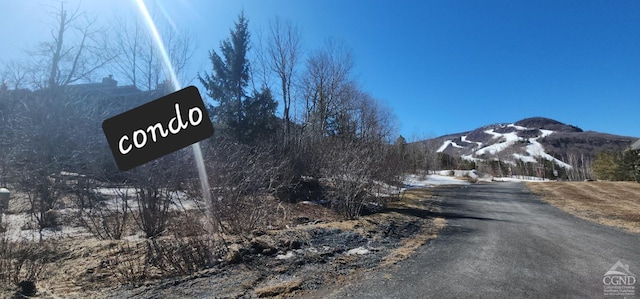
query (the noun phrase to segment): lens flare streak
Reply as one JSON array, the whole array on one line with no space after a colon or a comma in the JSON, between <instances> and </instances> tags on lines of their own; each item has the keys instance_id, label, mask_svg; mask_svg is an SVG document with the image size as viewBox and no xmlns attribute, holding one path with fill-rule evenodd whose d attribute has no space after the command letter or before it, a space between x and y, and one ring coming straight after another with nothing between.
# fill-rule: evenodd
<instances>
[{"instance_id":1,"label":"lens flare streak","mask_svg":"<svg viewBox=\"0 0 640 299\"><path fill-rule=\"evenodd\" d=\"M161 54L164 64L168 71L173 87L174 91L178 91L181 87L179 81L175 72L169 56L164 45L164 43L150 14L144 1L145 0L137 0L136 2L141 13L144 19Z\"/></svg>"},{"instance_id":2,"label":"lens flare streak","mask_svg":"<svg viewBox=\"0 0 640 299\"><path fill-rule=\"evenodd\" d=\"M137 5L152 35L154 41L161 54L165 66L169 74L171 83L174 91L181 89L181 85L174 70L169 54L167 52L163 41L144 1L145 0L136 0ZM213 221L212 214L213 216L213 211L211 207L211 203L210 188L207 175L201 148L199 143L194 143L192 147L200 181L202 190L202 195L207 207L207 211L210 217L209 221Z\"/></svg>"}]
</instances>

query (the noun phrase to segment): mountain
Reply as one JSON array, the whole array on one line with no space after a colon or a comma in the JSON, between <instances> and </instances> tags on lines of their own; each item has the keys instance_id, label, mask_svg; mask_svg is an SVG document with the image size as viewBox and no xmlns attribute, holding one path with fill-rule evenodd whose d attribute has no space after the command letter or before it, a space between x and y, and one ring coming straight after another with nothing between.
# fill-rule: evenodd
<instances>
[{"instance_id":1,"label":"mountain","mask_svg":"<svg viewBox=\"0 0 640 299\"><path fill-rule=\"evenodd\" d=\"M523 119L513 123L492 124L470 131L443 136L423 141L438 152L443 153L469 161L479 162L486 161L500 161L515 165L517 162L534 163L549 161L562 168L570 169L577 159L592 159L598 151L621 151L627 148L639 138L615 135L590 131L584 131L580 128L547 118L537 117Z\"/></svg>"}]
</instances>

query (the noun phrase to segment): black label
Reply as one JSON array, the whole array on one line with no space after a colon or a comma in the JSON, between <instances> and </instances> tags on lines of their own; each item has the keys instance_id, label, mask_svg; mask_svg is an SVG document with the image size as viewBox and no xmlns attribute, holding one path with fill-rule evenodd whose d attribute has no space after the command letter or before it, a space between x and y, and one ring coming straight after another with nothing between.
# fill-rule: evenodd
<instances>
[{"instance_id":1,"label":"black label","mask_svg":"<svg viewBox=\"0 0 640 299\"><path fill-rule=\"evenodd\" d=\"M205 139L213 135L214 130L203 101L197 88L192 85L183 89L105 120L102 125L104 133L119 169L123 171L131 169Z\"/></svg>"}]
</instances>

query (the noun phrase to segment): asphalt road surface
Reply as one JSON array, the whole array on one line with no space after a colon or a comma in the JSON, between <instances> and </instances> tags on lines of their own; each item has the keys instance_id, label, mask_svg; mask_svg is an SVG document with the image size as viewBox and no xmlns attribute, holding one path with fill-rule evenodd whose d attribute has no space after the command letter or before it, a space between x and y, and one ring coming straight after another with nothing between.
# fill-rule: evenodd
<instances>
[{"instance_id":1,"label":"asphalt road surface","mask_svg":"<svg viewBox=\"0 0 640 299\"><path fill-rule=\"evenodd\" d=\"M447 219L448 224L438 237L420 248L414 256L387 269L367 272L350 284L339 289L327 290L315 296L338 298L348 297L357 298L622 298L604 294L603 275L619 261L630 266L629 270L638 280L635 284L635 297L640 299L640 235L581 220L545 203L530 193L523 183L493 183L441 188L437 193L441 201L442 210L439 214Z\"/></svg>"}]
</instances>

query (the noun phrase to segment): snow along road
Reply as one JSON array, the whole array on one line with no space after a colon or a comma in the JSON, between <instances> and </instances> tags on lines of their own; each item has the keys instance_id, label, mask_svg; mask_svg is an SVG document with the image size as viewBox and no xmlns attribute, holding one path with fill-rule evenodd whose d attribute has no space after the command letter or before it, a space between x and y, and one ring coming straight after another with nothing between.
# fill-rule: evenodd
<instances>
[{"instance_id":1,"label":"snow along road","mask_svg":"<svg viewBox=\"0 0 640 299\"><path fill-rule=\"evenodd\" d=\"M579 219L545 203L530 193L523 183L507 182L499 183L444 187L437 190L442 211L437 214L446 218L449 223L437 238L423 246L411 257L389 268L364 273L354 282L339 289L325 290L311 296L338 298L349 297L357 298L615 298L604 294L604 275L619 261L628 266L628 272L635 276L635 285L635 299L640 297L640 235L626 232Z\"/></svg>"}]
</instances>

